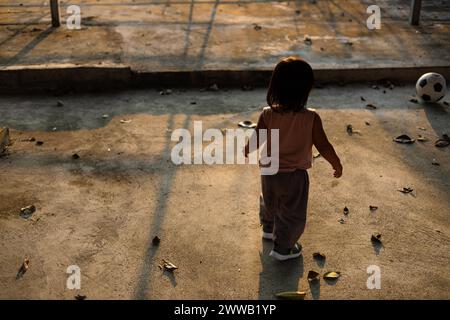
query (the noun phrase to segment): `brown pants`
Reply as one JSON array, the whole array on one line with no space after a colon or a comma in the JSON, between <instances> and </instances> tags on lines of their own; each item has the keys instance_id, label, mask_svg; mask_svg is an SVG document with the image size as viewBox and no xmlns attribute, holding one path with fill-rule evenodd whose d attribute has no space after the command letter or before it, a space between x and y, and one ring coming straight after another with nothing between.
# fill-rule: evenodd
<instances>
[{"instance_id":1,"label":"brown pants","mask_svg":"<svg viewBox=\"0 0 450 320\"><path fill-rule=\"evenodd\" d=\"M262 184L262 194L260 198L260 219L264 232L274 232L274 248L278 251L294 248L295 244L304 231L306 222L307 207L309 187L309 177L306 170L298 170L294 172L284 173L278 173L274 175L261 176Z\"/></svg>"}]
</instances>

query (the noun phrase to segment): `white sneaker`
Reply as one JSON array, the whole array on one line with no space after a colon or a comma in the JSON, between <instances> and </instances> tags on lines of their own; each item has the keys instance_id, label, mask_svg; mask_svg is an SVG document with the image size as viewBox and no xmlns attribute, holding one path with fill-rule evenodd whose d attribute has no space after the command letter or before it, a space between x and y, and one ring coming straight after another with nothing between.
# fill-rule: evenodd
<instances>
[{"instance_id":1,"label":"white sneaker","mask_svg":"<svg viewBox=\"0 0 450 320\"><path fill-rule=\"evenodd\" d=\"M292 249L291 250L289 254L285 255L283 255L273 250L270 252L269 256L273 257L275 259L280 261L284 261L290 259L298 258L301 255L302 251L302 247L300 244L296 243L294 248Z\"/></svg>"},{"instance_id":2,"label":"white sneaker","mask_svg":"<svg viewBox=\"0 0 450 320\"><path fill-rule=\"evenodd\" d=\"M273 233L263 232L262 237L264 239L269 240L273 240Z\"/></svg>"}]
</instances>

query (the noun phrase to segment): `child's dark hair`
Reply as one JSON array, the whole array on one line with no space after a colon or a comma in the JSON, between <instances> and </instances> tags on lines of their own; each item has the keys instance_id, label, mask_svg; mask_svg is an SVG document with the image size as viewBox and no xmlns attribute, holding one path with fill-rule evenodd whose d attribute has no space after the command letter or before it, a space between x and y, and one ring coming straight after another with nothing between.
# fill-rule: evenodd
<instances>
[{"instance_id":1,"label":"child's dark hair","mask_svg":"<svg viewBox=\"0 0 450 320\"><path fill-rule=\"evenodd\" d=\"M302 59L297 57L288 57L279 62L276 66L272 74L269 87L267 94L267 103L273 110L282 112L287 111L293 111L295 112L303 110L306 106L309 94L314 84L314 74L310 65Z\"/></svg>"}]
</instances>

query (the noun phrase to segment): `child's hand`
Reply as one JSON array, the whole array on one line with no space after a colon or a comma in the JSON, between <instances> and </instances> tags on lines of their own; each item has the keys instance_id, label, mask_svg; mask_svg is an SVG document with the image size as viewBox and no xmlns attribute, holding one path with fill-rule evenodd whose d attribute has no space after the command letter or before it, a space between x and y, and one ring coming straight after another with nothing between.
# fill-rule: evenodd
<instances>
[{"instance_id":1,"label":"child's hand","mask_svg":"<svg viewBox=\"0 0 450 320\"><path fill-rule=\"evenodd\" d=\"M341 164L338 165L340 166L335 167L334 170L335 170L334 173L334 177L336 178L340 178L342 175L343 168Z\"/></svg>"}]
</instances>

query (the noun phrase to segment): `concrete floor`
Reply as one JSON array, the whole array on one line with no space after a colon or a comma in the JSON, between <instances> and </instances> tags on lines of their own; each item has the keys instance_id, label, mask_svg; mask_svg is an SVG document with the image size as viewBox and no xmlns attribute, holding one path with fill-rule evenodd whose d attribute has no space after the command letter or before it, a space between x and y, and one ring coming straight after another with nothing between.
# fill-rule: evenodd
<instances>
[{"instance_id":1,"label":"concrete floor","mask_svg":"<svg viewBox=\"0 0 450 320\"><path fill-rule=\"evenodd\" d=\"M311 184L307 229L301 240L304 248L303 258L282 264L269 259L270 243L262 241L257 214L260 188L257 167L241 165L215 165L175 166L170 162L171 130L191 127L194 120L204 120L204 127L235 128L238 121L256 118L264 100L264 90L245 91L235 90L214 92L180 91L164 96L155 91L130 91L89 95L45 96L0 96L0 126L10 126L13 144L8 155L0 158L0 248L0 299L72 299L79 292L90 299L272 299L275 292L298 289L307 291L307 299L449 299L450 205L450 148L438 149L432 144L439 135L450 132L450 108L444 105L425 106L408 102L414 88L407 86L384 91L362 85L316 89L310 101L322 117L325 127L343 162L345 175L339 180L332 178L332 170L323 158L317 158L310 172ZM309 285L306 276L309 270L343 272L336 284ZM68 290L66 269L70 264L81 267L81 290ZM367 290L368 265L378 265L381 269L381 290ZM420 134L430 139L410 145L398 145L391 138L405 133L416 138ZM173 274L163 273L158 267L162 259L168 259L179 267ZM27 221L19 217L20 208L31 204L37 207L36 213ZM14 280L17 270L26 256L30 258L30 268L20 280ZM383 248L373 247L369 238L373 232L382 232ZM311 257L316 250L327 254L326 264L320 267ZM338 223L345 205L351 210L343 225ZM347 135L346 124L351 124L362 134ZM413 194L403 194L395 190L408 186L414 189ZM162 239L160 245L154 248L150 242L156 234ZM41 147L25 140L31 137L44 142ZM375 103L379 109L371 111L364 108L366 103ZM378 211L370 212L369 205L379 206ZM71 156L76 152L82 157L75 161ZM57 100L62 100L64 107L56 107ZM431 165L434 158L442 165Z\"/></svg>"},{"instance_id":2,"label":"concrete floor","mask_svg":"<svg viewBox=\"0 0 450 320\"><path fill-rule=\"evenodd\" d=\"M66 9L73 1L60 1L63 26L57 30L49 27L50 20L48 1L36 0L20 1L0 0L0 69L35 66L41 68L60 66L128 66L137 71L245 70L269 70L282 57L295 54L304 57L317 69L373 67L449 66L448 53L450 49L450 2L442 0L424 1L421 26L415 27L408 24L410 0L376 1L382 11L382 30L370 31L366 26L367 15L366 10L374 1L358 0L335 1L331 0L317 0L315 5L308 1L285 1L273 2L263 1L203 0L151 1L111 0L107 1L83 0L74 2L81 6L82 30L68 30L63 23L67 17ZM312 45L304 44L306 35L312 40Z\"/></svg>"}]
</instances>

